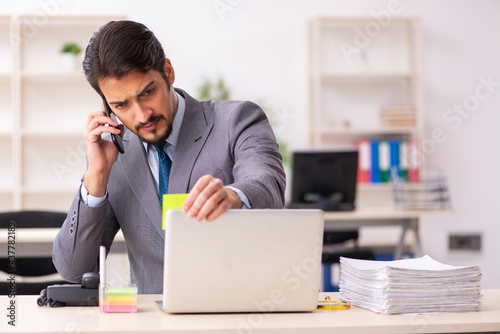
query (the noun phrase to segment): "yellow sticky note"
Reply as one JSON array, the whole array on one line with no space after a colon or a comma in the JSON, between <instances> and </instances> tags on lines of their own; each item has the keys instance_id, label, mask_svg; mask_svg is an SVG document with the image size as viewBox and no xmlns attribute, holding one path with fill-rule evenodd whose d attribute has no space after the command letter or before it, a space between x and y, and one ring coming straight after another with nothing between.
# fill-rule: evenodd
<instances>
[{"instance_id":1,"label":"yellow sticky note","mask_svg":"<svg viewBox=\"0 0 500 334\"><path fill-rule=\"evenodd\" d=\"M165 223L166 217L166 213L168 210L175 209L182 209L184 203L187 198L188 194L184 194L164 194L163 196L162 217L162 229L165 230L166 222Z\"/></svg>"}]
</instances>

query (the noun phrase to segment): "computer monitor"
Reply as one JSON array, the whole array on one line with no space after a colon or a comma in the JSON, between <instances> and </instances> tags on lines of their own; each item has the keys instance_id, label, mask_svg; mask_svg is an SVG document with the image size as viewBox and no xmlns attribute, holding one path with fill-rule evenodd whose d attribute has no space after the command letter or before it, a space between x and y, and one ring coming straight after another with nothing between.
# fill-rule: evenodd
<instances>
[{"instance_id":1,"label":"computer monitor","mask_svg":"<svg viewBox=\"0 0 500 334\"><path fill-rule=\"evenodd\" d=\"M299 151L293 152L292 178L292 196L290 208L317 208L327 211L349 211L355 209L355 203L358 165L358 149L343 149L314 151Z\"/></svg>"}]
</instances>

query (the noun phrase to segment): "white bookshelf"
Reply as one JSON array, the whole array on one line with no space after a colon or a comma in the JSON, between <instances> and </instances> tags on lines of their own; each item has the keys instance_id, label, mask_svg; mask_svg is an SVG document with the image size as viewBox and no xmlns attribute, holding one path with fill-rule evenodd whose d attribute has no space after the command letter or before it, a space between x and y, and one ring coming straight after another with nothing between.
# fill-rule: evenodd
<instances>
[{"instance_id":1,"label":"white bookshelf","mask_svg":"<svg viewBox=\"0 0 500 334\"><path fill-rule=\"evenodd\" d=\"M32 22L32 16L0 16L0 109L0 148L3 156L0 162L0 211L19 210L55 210L66 211L74 196L86 167L86 161L83 140L83 133L87 113L100 108L100 98L86 81L81 68L69 72L63 68L59 51L65 42L76 42L84 49L94 32L108 21L124 19L124 16L55 16L48 19L46 23L37 25ZM84 60L81 52L79 62Z\"/></svg>"},{"instance_id":2,"label":"white bookshelf","mask_svg":"<svg viewBox=\"0 0 500 334\"><path fill-rule=\"evenodd\" d=\"M11 85L12 77L13 50L9 39L9 35L11 28L11 18L8 16L0 16L0 51L0 146L0 176L0 210L7 210L13 207L13 166L12 137L13 130L12 89Z\"/></svg>"},{"instance_id":3,"label":"white bookshelf","mask_svg":"<svg viewBox=\"0 0 500 334\"><path fill-rule=\"evenodd\" d=\"M309 78L310 100L310 145L316 148L330 148L338 146L353 146L357 140L423 139L421 72L420 65L421 28L419 20L415 18L392 18L382 25L374 17L358 18L353 17L333 18L322 17L311 20L309 28ZM393 202L391 188L386 184L359 184L357 196L357 206L392 206ZM413 126L383 127L381 123L380 109L392 106L410 106L414 109L415 122Z\"/></svg>"}]
</instances>

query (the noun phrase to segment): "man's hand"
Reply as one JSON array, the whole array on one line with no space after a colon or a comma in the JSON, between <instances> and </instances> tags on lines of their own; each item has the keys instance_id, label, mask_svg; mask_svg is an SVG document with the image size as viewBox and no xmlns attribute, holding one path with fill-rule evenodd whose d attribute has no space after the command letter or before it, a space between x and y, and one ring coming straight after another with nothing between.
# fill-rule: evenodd
<instances>
[{"instance_id":1,"label":"man's hand","mask_svg":"<svg viewBox=\"0 0 500 334\"><path fill-rule=\"evenodd\" d=\"M109 117L106 117L103 110L89 113L87 120L87 125L84 137L86 151L88 162L88 168L85 175L84 184L90 195L100 197L105 195L107 184L112 166L116 162L118 155L118 150L111 141L101 139L102 133L123 134L124 126ZM107 123L111 126L106 126ZM114 128L118 126L120 128Z\"/></svg>"},{"instance_id":2,"label":"man's hand","mask_svg":"<svg viewBox=\"0 0 500 334\"><path fill-rule=\"evenodd\" d=\"M200 178L190 192L183 206L183 210L191 217L195 218L199 221L205 219L210 222L214 220L227 210L232 208L234 209L242 207L242 203L238 195L232 190L224 187L222 181L210 175L205 175Z\"/></svg>"}]
</instances>

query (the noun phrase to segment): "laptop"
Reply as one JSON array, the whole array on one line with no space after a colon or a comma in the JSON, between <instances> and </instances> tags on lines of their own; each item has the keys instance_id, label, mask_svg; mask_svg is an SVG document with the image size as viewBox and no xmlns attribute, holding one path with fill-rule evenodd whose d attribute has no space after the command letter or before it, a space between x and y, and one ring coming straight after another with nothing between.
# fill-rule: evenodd
<instances>
[{"instance_id":1,"label":"laptop","mask_svg":"<svg viewBox=\"0 0 500 334\"><path fill-rule=\"evenodd\" d=\"M196 221L181 210L169 210L166 215L166 225L163 300L156 303L165 311L171 313L282 312L312 311L317 309L320 278L324 218L322 210L269 210L251 209L253 210L229 210L212 222Z\"/></svg>"}]
</instances>

